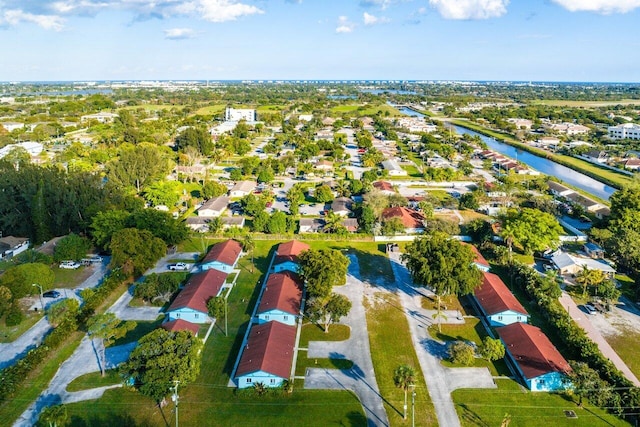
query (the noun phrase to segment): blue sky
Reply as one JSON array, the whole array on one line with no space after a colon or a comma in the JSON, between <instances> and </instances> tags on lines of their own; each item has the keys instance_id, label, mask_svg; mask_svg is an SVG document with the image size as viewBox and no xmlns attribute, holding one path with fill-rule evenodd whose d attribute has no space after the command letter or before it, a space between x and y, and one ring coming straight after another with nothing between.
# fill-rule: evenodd
<instances>
[{"instance_id":1,"label":"blue sky","mask_svg":"<svg viewBox=\"0 0 640 427\"><path fill-rule=\"evenodd\" d=\"M28 0L0 0L0 44L4 47L0 81L56 80L317 79L512 80L640 82L640 0Z\"/></svg>"}]
</instances>

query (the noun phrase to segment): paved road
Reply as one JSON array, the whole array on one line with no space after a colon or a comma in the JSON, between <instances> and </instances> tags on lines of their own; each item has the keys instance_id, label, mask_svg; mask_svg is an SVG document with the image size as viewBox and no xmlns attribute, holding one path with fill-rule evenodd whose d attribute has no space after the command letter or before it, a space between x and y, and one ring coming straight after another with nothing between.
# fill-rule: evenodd
<instances>
[{"instance_id":1,"label":"paved road","mask_svg":"<svg viewBox=\"0 0 640 427\"><path fill-rule=\"evenodd\" d=\"M607 358L623 373L626 378L633 382L636 386L640 386L640 382L629 368L613 349L598 330L594 327L588 317L589 315L583 312L576 304L567 292L563 291L559 300L561 304L572 318L580 327L584 329L589 338L596 343L603 355Z\"/></svg>"},{"instance_id":2,"label":"paved road","mask_svg":"<svg viewBox=\"0 0 640 427\"><path fill-rule=\"evenodd\" d=\"M129 304L133 298L133 292L135 287L135 283L124 293L121 296L107 311L116 314L117 317L122 320L151 321L156 320L161 313L161 307L131 307Z\"/></svg>"},{"instance_id":3,"label":"paved road","mask_svg":"<svg viewBox=\"0 0 640 427\"><path fill-rule=\"evenodd\" d=\"M350 339L341 342L323 341L309 342L308 353L308 358L346 358L354 362L353 368L347 370L325 369L311 368L307 370L304 383L304 387L308 389L345 389L353 391L359 398L365 412L369 426L388 426L389 422L383 406L383 399L380 393L376 380L372 362L363 298L364 285L359 279L359 265L355 256L350 256L350 263L346 286L334 288L335 292L345 295L352 301L352 308L348 316L344 317L341 323L348 325L351 329Z\"/></svg>"},{"instance_id":4,"label":"paved road","mask_svg":"<svg viewBox=\"0 0 640 427\"><path fill-rule=\"evenodd\" d=\"M17 427L30 427L34 425L41 411L46 407L63 403L77 402L82 400L97 399L101 397L105 390L112 387L102 387L95 389L71 393L66 391L66 387L76 378L87 373L100 371L98 359L92 341L86 336L72 356L63 363L45 391L28 408L12 426ZM136 347L134 343L107 349L106 356L107 361L106 368L110 369L127 360L129 353Z\"/></svg>"},{"instance_id":5,"label":"paved road","mask_svg":"<svg viewBox=\"0 0 640 427\"><path fill-rule=\"evenodd\" d=\"M51 326L46 318L42 318L27 331L11 343L4 343L0 344L0 369L4 368L11 365L23 357L30 350L38 346L51 330ZM104 275L106 273L109 260L104 258L101 264L94 264L87 268L93 268L95 271L83 282L75 290L94 287L101 283ZM58 301L66 297L80 300L79 296L71 289L58 288L57 290L61 293L61 297L56 299L45 299L45 306L49 303ZM33 310L36 306L41 311L41 305L38 297L35 304L29 309Z\"/></svg>"},{"instance_id":6,"label":"paved road","mask_svg":"<svg viewBox=\"0 0 640 427\"><path fill-rule=\"evenodd\" d=\"M431 399L434 405L439 425L447 427L456 427L461 425L450 392L459 388L497 388L490 373L487 368L444 368L441 363L442 358L446 356L446 348L444 344L432 338L427 329L433 322L433 310L426 310L421 307L422 289L420 293L413 287L409 272L399 259L400 253L390 253L389 257L395 277L395 284L407 317L413 342ZM464 318L457 316L456 312L448 312L446 323L464 323Z\"/></svg>"}]
</instances>

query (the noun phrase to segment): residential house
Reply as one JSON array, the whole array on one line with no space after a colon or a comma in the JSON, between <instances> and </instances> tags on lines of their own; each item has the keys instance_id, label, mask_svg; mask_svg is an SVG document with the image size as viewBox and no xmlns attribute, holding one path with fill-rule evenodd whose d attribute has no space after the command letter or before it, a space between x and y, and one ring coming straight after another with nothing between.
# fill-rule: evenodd
<instances>
[{"instance_id":1,"label":"residential house","mask_svg":"<svg viewBox=\"0 0 640 427\"><path fill-rule=\"evenodd\" d=\"M388 171L389 176L406 176L407 172L399 166L399 164L394 160L386 160L382 162L382 167L387 171Z\"/></svg>"},{"instance_id":2,"label":"residential house","mask_svg":"<svg viewBox=\"0 0 640 427\"><path fill-rule=\"evenodd\" d=\"M234 216L228 217L230 216L221 217L221 220L223 229L227 230L231 228L243 228L245 225L245 218L242 216L236 215L238 216Z\"/></svg>"},{"instance_id":3,"label":"residential house","mask_svg":"<svg viewBox=\"0 0 640 427\"><path fill-rule=\"evenodd\" d=\"M586 268L590 270L600 270L608 276L612 278L615 274L615 269L605 262L597 259L575 256L562 251L558 251L552 256L551 260L555 267L556 267L560 274L568 274L575 275L582 271Z\"/></svg>"},{"instance_id":4,"label":"residential house","mask_svg":"<svg viewBox=\"0 0 640 427\"><path fill-rule=\"evenodd\" d=\"M18 237L10 236L6 236L4 237L0 237L0 259L8 259L21 253L27 250L31 241L27 238Z\"/></svg>"},{"instance_id":5,"label":"residential house","mask_svg":"<svg viewBox=\"0 0 640 427\"><path fill-rule=\"evenodd\" d=\"M331 209L335 214L343 216L349 216L352 212L351 207L352 209L353 202L351 198L345 197L337 197L331 204Z\"/></svg>"},{"instance_id":6,"label":"residential house","mask_svg":"<svg viewBox=\"0 0 640 427\"><path fill-rule=\"evenodd\" d=\"M219 295L226 281L227 274L217 270L212 269L192 275L187 283L174 300L167 310L168 322L179 319L198 324L207 323L209 319L207 303L210 299Z\"/></svg>"},{"instance_id":7,"label":"residential house","mask_svg":"<svg viewBox=\"0 0 640 427\"><path fill-rule=\"evenodd\" d=\"M325 223L324 219L316 218L301 218L299 221L299 233L315 233L320 231L324 227Z\"/></svg>"},{"instance_id":8,"label":"residential house","mask_svg":"<svg viewBox=\"0 0 640 427\"><path fill-rule=\"evenodd\" d=\"M229 274L234 269L242 253L242 247L240 243L234 240L228 240L214 244L201 262L201 269L204 270L214 269Z\"/></svg>"},{"instance_id":9,"label":"residential house","mask_svg":"<svg viewBox=\"0 0 640 427\"><path fill-rule=\"evenodd\" d=\"M474 290L474 294L475 300L482 314L493 327L503 326L518 322L528 323L529 314L498 276L492 273L484 272L482 285Z\"/></svg>"},{"instance_id":10,"label":"residential house","mask_svg":"<svg viewBox=\"0 0 640 427\"><path fill-rule=\"evenodd\" d=\"M198 217L206 217L208 218L221 216L222 214L227 208L230 201L230 198L226 196L221 196L214 198L210 199L203 203L203 204L197 211Z\"/></svg>"},{"instance_id":11,"label":"residential house","mask_svg":"<svg viewBox=\"0 0 640 427\"><path fill-rule=\"evenodd\" d=\"M640 125L632 123L627 123L608 127L608 134L610 138L615 139L629 139L640 140Z\"/></svg>"},{"instance_id":12,"label":"residential house","mask_svg":"<svg viewBox=\"0 0 640 427\"><path fill-rule=\"evenodd\" d=\"M301 114L298 116L298 120L301 122L309 122L313 120L313 114Z\"/></svg>"},{"instance_id":13,"label":"residential house","mask_svg":"<svg viewBox=\"0 0 640 427\"><path fill-rule=\"evenodd\" d=\"M209 224L213 218L208 217L196 216L186 218L185 225L194 231L198 232L205 233L209 231Z\"/></svg>"},{"instance_id":14,"label":"residential house","mask_svg":"<svg viewBox=\"0 0 640 427\"><path fill-rule=\"evenodd\" d=\"M602 259L605 257L605 253L604 249L600 246L592 242L588 242L583 245L583 249L586 254L590 257L594 259Z\"/></svg>"},{"instance_id":15,"label":"residential house","mask_svg":"<svg viewBox=\"0 0 640 427\"><path fill-rule=\"evenodd\" d=\"M319 160L315 165L315 169L326 172L332 171L334 167L333 162L328 160Z\"/></svg>"},{"instance_id":16,"label":"residential house","mask_svg":"<svg viewBox=\"0 0 640 427\"><path fill-rule=\"evenodd\" d=\"M255 122L257 119L257 113L255 109L238 109L227 107L225 111L225 121L232 121L237 122L243 120L250 122Z\"/></svg>"},{"instance_id":17,"label":"residential house","mask_svg":"<svg viewBox=\"0 0 640 427\"><path fill-rule=\"evenodd\" d=\"M353 233L357 232L359 228L359 224L357 218L345 218L341 223L341 224L348 232Z\"/></svg>"},{"instance_id":18,"label":"residential house","mask_svg":"<svg viewBox=\"0 0 640 427\"><path fill-rule=\"evenodd\" d=\"M624 169L629 170L635 171L640 170L640 159L636 158L628 158L621 162L621 165Z\"/></svg>"},{"instance_id":19,"label":"residential house","mask_svg":"<svg viewBox=\"0 0 640 427\"><path fill-rule=\"evenodd\" d=\"M24 128L24 123L16 122L2 122L0 125L1 126L5 128L7 132L11 132L15 130Z\"/></svg>"},{"instance_id":20,"label":"residential house","mask_svg":"<svg viewBox=\"0 0 640 427\"><path fill-rule=\"evenodd\" d=\"M107 112L101 112L93 114L85 115L81 116L81 121L83 122L91 120L95 120L101 123L112 123L118 116L118 114Z\"/></svg>"},{"instance_id":21,"label":"residential house","mask_svg":"<svg viewBox=\"0 0 640 427\"><path fill-rule=\"evenodd\" d=\"M547 185L548 185L550 191L554 196L565 197L570 194L575 192L575 191L561 184L554 181L547 181Z\"/></svg>"},{"instance_id":22,"label":"residential house","mask_svg":"<svg viewBox=\"0 0 640 427\"><path fill-rule=\"evenodd\" d=\"M273 266L273 271L277 273L287 271L298 273L298 258L301 253L310 249L309 245L305 243L295 240L290 241L279 244L276 250Z\"/></svg>"},{"instance_id":23,"label":"residential house","mask_svg":"<svg viewBox=\"0 0 640 427\"><path fill-rule=\"evenodd\" d=\"M381 193L389 195L394 194L396 193L395 189L391 183L386 181L377 181L372 184L374 188L381 192Z\"/></svg>"},{"instance_id":24,"label":"residential house","mask_svg":"<svg viewBox=\"0 0 640 427\"><path fill-rule=\"evenodd\" d=\"M14 144L9 144L1 148L0 149L0 159L4 157L10 153L13 149L19 148L24 149L30 156L34 157L40 155L44 149L43 144L36 142L30 141L27 141Z\"/></svg>"},{"instance_id":25,"label":"residential house","mask_svg":"<svg viewBox=\"0 0 640 427\"><path fill-rule=\"evenodd\" d=\"M497 328L497 332L505 347L506 352L517 372L523 379L528 388L532 391L559 391L571 388L571 384L568 378L571 369L568 363L546 336L539 328L525 323L515 323L503 327Z\"/></svg>"},{"instance_id":26,"label":"residential house","mask_svg":"<svg viewBox=\"0 0 640 427\"><path fill-rule=\"evenodd\" d=\"M229 197L234 198L240 198L248 195L252 193L256 189L257 185L254 181L240 181L235 183L235 184L229 191Z\"/></svg>"},{"instance_id":27,"label":"residential house","mask_svg":"<svg viewBox=\"0 0 640 427\"><path fill-rule=\"evenodd\" d=\"M181 319L176 319L171 321L165 322L160 326L167 331L173 332L184 331L182 330L190 331L197 338L200 326L197 324Z\"/></svg>"},{"instance_id":28,"label":"residential house","mask_svg":"<svg viewBox=\"0 0 640 427\"><path fill-rule=\"evenodd\" d=\"M591 212L595 212L601 209L604 205L594 200L580 194L576 192L573 192L566 195L565 198L571 202L571 203L579 205L583 207L586 211Z\"/></svg>"},{"instance_id":29,"label":"residential house","mask_svg":"<svg viewBox=\"0 0 640 427\"><path fill-rule=\"evenodd\" d=\"M585 153L583 157L588 160L593 162L602 164L606 163L609 159L609 157L606 151L598 150L591 150L586 153Z\"/></svg>"},{"instance_id":30,"label":"residential house","mask_svg":"<svg viewBox=\"0 0 640 427\"><path fill-rule=\"evenodd\" d=\"M269 275L256 312L259 324L275 321L292 326L296 325L296 321L301 314L300 310L301 308L303 292L303 284L298 275L287 270L279 273L273 273Z\"/></svg>"},{"instance_id":31,"label":"residential house","mask_svg":"<svg viewBox=\"0 0 640 427\"><path fill-rule=\"evenodd\" d=\"M389 220L393 218L399 218L405 228L405 232L409 234L423 232L425 228L424 223L425 218L422 213L405 207L391 207L383 209L382 218L385 220Z\"/></svg>"},{"instance_id":32,"label":"residential house","mask_svg":"<svg viewBox=\"0 0 640 427\"><path fill-rule=\"evenodd\" d=\"M523 129L530 130L532 126L532 121L528 119L518 118L509 118L508 117L507 122L515 125L517 129Z\"/></svg>"},{"instance_id":33,"label":"residential house","mask_svg":"<svg viewBox=\"0 0 640 427\"><path fill-rule=\"evenodd\" d=\"M474 260L474 265L480 270L487 273L490 269L490 265L480 252L475 245L470 244L462 242L460 243L464 245L470 247L473 252L475 257Z\"/></svg>"},{"instance_id":34,"label":"residential house","mask_svg":"<svg viewBox=\"0 0 640 427\"><path fill-rule=\"evenodd\" d=\"M257 383L261 383L267 387L280 387L285 380L290 380L296 337L296 327L277 322L269 322L262 324L256 324L252 326L245 346L242 351L237 369L235 374L235 378L240 389L252 387Z\"/></svg>"},{"instance_id":35,"label":"residential house","mask_svg":"<svg viewBox=\"0 0 640 427\"><path fill-rule=\"evenodd\" d=\"M605 206L603 206L593 211L593 212L597 219L604 219L609 216L610 216L611 212L609 207Z\"/></svg>"}]
</instances>

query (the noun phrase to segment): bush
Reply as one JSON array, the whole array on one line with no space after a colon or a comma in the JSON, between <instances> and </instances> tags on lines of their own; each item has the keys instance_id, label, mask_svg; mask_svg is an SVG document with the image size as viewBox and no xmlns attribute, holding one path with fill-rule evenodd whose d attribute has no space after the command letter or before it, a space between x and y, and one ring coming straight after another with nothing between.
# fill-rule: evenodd
<instances>
[{"instance_id":1,"label":"bush","mask_svg":"<svg viewBox=\"0 0 640 427\"><path fill-rule=\"evenodd\" d=\"M67 236L59 240L54 249L54 261L59 262L65 260L79 260L86 256L86 254L91 250L91 243L89 239L72 233Z\"/></svg>"},{"instance_id":2,"label":"bush","mask_svg":"<svg viewBox=\"0 0 640 427\"><path fill-rule=\"evenodd\" d=\"M457 364L465 366L469 366L473 365L475 358L475 351L473 346L465 342L461 341L456 341L450 345L448 351L451 362Z\"/></svg>"},{"instance_id":3,"label":"bush","mask_svg":"<svg viewBox=\"0 0 640 427\"><path fill-rule=\"evenodd\" d=\"M12 304L7 313L5 320L6 325L10 327L19 325L23 321L25 317L23 312L21 308L19 307L17 303Z\"/></svg>"}]
</instances>

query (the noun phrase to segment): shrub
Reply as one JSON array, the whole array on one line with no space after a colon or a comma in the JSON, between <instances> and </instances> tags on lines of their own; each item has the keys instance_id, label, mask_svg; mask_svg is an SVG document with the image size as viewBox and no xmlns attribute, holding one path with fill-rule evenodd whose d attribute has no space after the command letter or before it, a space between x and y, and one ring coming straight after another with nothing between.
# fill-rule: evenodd
<instances>
[{"instance_id":1,"label":"shrub","mask_svg":"<svg viewBox=\"0 0 640 427\"><path fill-rule=\"evenodd\" d=\"M12 304L7 313L5 320L6 325L10 327L19 325L23 321L25 317L21 309L17 303Z\"/></svg>"},{"instance_id":2,"label":"shrub","mask_svg":"<svg viewBox=\"0 0 640 427\"><path fill-rule=\"evenodd\" d=\"M465 366L469 366L474 363L475 355L475 351L473 346L465 342L461 341L456 341L450 345L448 351L451 362L457 364Z\"/></svg>"}]
</instances>

